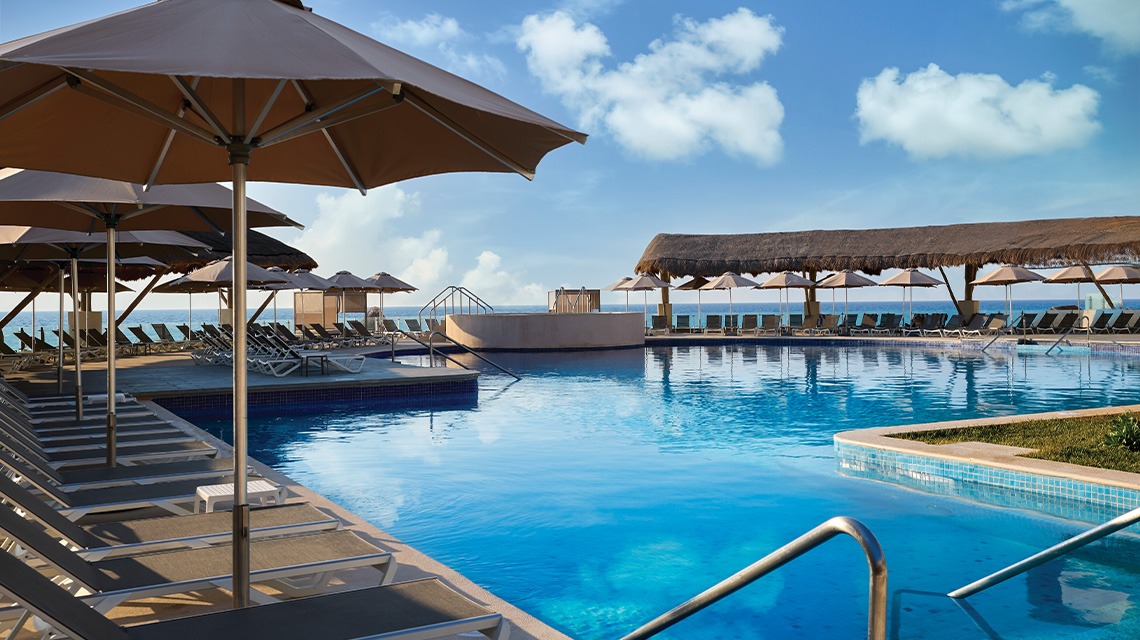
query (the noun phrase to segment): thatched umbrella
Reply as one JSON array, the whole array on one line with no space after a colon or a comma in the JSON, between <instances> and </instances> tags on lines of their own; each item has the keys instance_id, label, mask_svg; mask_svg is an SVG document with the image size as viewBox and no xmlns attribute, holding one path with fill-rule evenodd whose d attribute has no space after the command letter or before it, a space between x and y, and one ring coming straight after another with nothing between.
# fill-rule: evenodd
<instances>
[{"instance_id":1,"label":"thatched umbrella","mask_svg":"<svg viewBox=\"0 0 1140 640\"><path fill-rule=\"evenodd\" d=\"M829 288L833 290L833 314L835 311L835 289L840 288L844 289L845 295L845 315L848 315L848 290L851 288L859 288L878 285L875 281L850 270L844 270L832 274L819 281L816 285L821 288Z\"/></svg>"},{"instance_id":2,"label":"thatched umbrella","mask_svg":"<svg viewBox=\"0 0 1140 640\"><path fill-rule=\"evenodd\" d=\"M1076 283L1077 287L1076 292L1077 306L1081 306L1080 284L1088 282L1095 282L1095 277L1091 269L1086 265L1082 264L1067 267L1043 279L1045 283L1070 284ZM1108 301L1110 305L1112 301Z\"/></svg>"},{"instance_id":3,"label":"thatched umbrella","mask_svg":"<svg viewBox=\"0 0 1140 640\"><path fill-rule=\"evenodd\" d=\"M774 288L779 289L783 292L784 296L789 298L787 302L787 309L781 309L781 315L784 320L788 320L787 316L790 311L790 288L801 288L805 290L805 296L807 288L813 288L817 286L815 282L811 280L789 271L785 271L768 279L757 287L761 289L770 289Z\"/></svg>"},{"instance_id":4,"label":"thatched umbrella","mask_svg":"<svg viewBox=\"0 0 1140 640\"><path fill-rule=\"evenodd\" d=\"M604 287L603 290L610 291L625 291L625 309L627 313L629 310L629 291L622 289L624 285L634 278L626 276L619 280Z\"/></svg>"},{"instance_id":5,"label":"thatched umbrella","mask_svg":"<svg viewBox=\"0 0 1140 640\"><path fill-rule=\"evenodd\" d=\"M911 316L913 316L913 288L918 287L932 287L941 286L942 282L913 268L908 268L889 278L878 283L878 286L892 286L902 288L903 295L901 315L906 315L907 288L911 290Z\"/></svg>"},{"instance_id":6,"label":"thatched umbrella","mask_svg":"<svg viewBox=\"0 0 1140 640\"><path fill-rule=\"evenodd\" d=\"M700 327L701 317L701 288L710 282L705 278L700 276L695 276L690 280L675 287L676 290L693 290L697 292L698 313L697 314L697 326Z\"/></svg>"},{"instance_id":7,"label":"thatched umbrella","mask_svg":"<svg viewBox=\"0 0 1140 640\"><path fill-rule=\"evenodd\" d=\"M644 305L643 322L648 315L648 306L647 299L648 291L658 289L666 288L671 288L671 284L651 275L638 275L620 286L621 290L627 291L635 291L639 290L643 291Z\"/></svg>"},{"instance_id":8,"label":"thatched umbrella","mask_svg":"<svg viewBox=\"0 0 1140 640\"><path fill-rule=\"evenodd\" d=\"M1096 281L1105 284L1116 284L1120 285L1120 304L1123 309L1125 305L1123 294L1123 285L1140 283L1140 268L1128 265L1115 265L1107 268L1096 275Z\"/></svg>"},{"instance_id":9,"label":"thatched umbrella","mask_svg":"<svg viewBox=\"0 0 1140 640\"><path fill-rule=\"evenodd\" d=\"M725 272L701 287L701 290L727 290L729 294L730 315L734 315L732 301L732 290L736 288L751 287L758 287L759 283L732 272Z\"/></svg>"},{"instance_id":10,"label":"thatched umbrella","mask_svg":"<svg viewBox=\"0 0 1140 640\"><path fill-rule=\"evenodd\" d=\"M1043 281L1045 277L1037 273L1019 266L1011 265L1005 265L981 278L973 280L970 284L977 285L1004 286L1009 317L1012 319L1013 314L1012 305L1011 285L1019 283Z\"/></svg>"}]
</instances>

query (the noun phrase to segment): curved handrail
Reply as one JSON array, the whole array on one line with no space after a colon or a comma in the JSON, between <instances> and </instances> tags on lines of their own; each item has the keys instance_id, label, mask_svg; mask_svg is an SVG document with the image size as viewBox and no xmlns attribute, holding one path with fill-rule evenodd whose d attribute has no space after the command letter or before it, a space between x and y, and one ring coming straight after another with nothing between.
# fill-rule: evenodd
<instances>
[{"instance_id":1,"label":"curved handrail","mask_svg":"<svg viewBox=\"0 0 1140 640\"><path fill-rule=\"evenodd\" d=\"M436 319L436 310L441 306L447 307L450 299L452 308L456 306L453 300L456 294L460 296L459 308L462 308L463 301L466 297L468 304L469 311L472 302L481 313L494 314L494 308L464 286L450 285L434 297L419 310L417 316L422 323L426 311L432 319Z\"/></svg>"},{"instance_id":2,"label":"curved handrail","mask_svg":"<svg viewBox=\"0 0 1140 640\"><path fill-rule=\"evenodd\" d=\"M857 520L843 516L837 516L826 521L744 569L651 621L620 640L641 640L649 638L731 594L838 535L847 534L854 538L861 546L867 558L870 576L869 593L868 640L886 640L887 567L881 546L868 528Z\"/></svg>"}]
</instances>

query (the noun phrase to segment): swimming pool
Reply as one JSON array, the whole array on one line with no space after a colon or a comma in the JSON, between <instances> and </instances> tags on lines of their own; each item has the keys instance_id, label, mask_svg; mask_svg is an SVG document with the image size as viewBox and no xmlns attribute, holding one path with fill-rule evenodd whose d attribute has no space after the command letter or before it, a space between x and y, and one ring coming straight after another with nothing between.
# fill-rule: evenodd
<instances>
[{"instance_id":1,"label":"swimming pool","mask_svg":"<svg viewBox=\"0 0 1140 640\"><path fill-rule=\"evenodd\" d=\"M1130 638L1140 636L1140 553L1131 539L1117 537L971 598L975 618L941 595L1072 534L1086 525L911 491L883 483L843 477L836 472L831 435L852 428L1140 402L1140 359L946 352L915 349L735 345L538 354L496 354L496 359L524 376L517 384L490 371L482 378L479 400L440 408L290 407L288 414L250 419L250 454L363 516L575 638L618 637L835 514L865 521L885 547L890 573L892 638ZM866 633L866 564L853 540L837 539L660 636L676 638L856 638ZM228 438L229 422L188 415L195 423Z\"/></svg>"}]
</instances>

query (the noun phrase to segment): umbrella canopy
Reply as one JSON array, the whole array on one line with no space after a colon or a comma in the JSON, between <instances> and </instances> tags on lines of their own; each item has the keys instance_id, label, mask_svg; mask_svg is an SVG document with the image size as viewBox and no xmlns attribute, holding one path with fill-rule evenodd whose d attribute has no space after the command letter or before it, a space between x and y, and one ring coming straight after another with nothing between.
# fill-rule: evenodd
<instances>
[{"instance_id":1,"label":"umbrella canopy","mask_svg":"<svg viewBox=\"0 0 1140 640\"><path fill-rule=\"evenodd\" d=\"M676 290L699 290L709 283L709 280L701 276L695 276L690 280L675 287Z\"/></svg>"},{"instance_id":2,"label":"umbrella canopy","mask_svg":"<svg viewBox=\"0 0 1140 640\"><path fill-rule=\"evenodd\" d=\"M326 279L333 284L335 289L346 291L353 291L376 292L383 290L375 282L359 277L346 270L343 270Z\"/></svg>"},{"instance_id":3,"label":"umbrella canopy","mask_svg":"<svg viewBox=\"0 0 1140 640\"><path fill-rule=\"evenodd\" d=\"M701 287L702 290L730 290L736 288L760 286L756 282L732 272L726 272Z\"/></svg>"},{"instance_id":4,"label":"umbrella canopy","mask_svg":"<svg viewBox=\"0 0 1140 640\"><path fill-rule=\"evenodd\" d=\"M768 279L763 283L755 286L759 288L780 288L784 289L791 288L813 288L817 286L816 282L789 271L785 271Z\"/></svg>"},{"instance_id":5,"label":"umbrella canopy","mask_svg":"<svg viewBox=\"0 0 1140 640\"><path fill-rule=\"evenodd\" d=\"M1043 282L1050 283L1085 283L1094 281L1094 277L1089 269L1083 265L1074 265L1063 269L1044 278Z\"/></svg>"},{"instance_id":6,"label":"umbrella canopy","mask_svg":"<svg viewBox=\"0 0 1140 640\"><path fill-rule=\"evenodd\" d=\"M211 283L189 280L185 275L174 280L161 284L154 288L154 293L206 293L215 291L220 287L216 287Z\"/></svg>"},{"instance_id":7,"label":"umbrella canopy","mask_svg":"<svg viewBox=\"0 0 1140 640\"><path fill-rule=\"evenodd\" d=\"M833 289L833 314L835 310L835 293L834 289L840 288L844 289L845 300L844 313L847 316L849 307L848 290L851 288L859 288L878 285L875 281L870 279L851 270L844 270L832 274L826 277L817 283L817 287Z\"/></svg>"},{"instance_id":8,"label":"umbrella canopy","mask_svg":"<svg viewBox=\"0 0 1140 640\"><path fill-rule=\"evenodd\" d=\"M215 183L155 186L147 191L139 184L51 172L26 170L0 170L0 219L6 224L25 225L90 232L95 222L100 231L107 222L122 231L144 230L227 231L232 228L232 191ZM264 204L247 198L248 224L252 227L292 226L299 228L303 226Z\"/></svg>"},{"instance_id":9,"label":"umbrella canopy","mask_svg":"<svg viewBox=\"0 0 1140 640\"><path fill-rule=\"evenodd\" d=\"M233 258L226 258L211 263L206 266L187 274L184 278L187 282L199 283L216 288L232 288L233 274ZM266 269L247 263L246 268L246 278L248 283L252 285L279 284L290 283L287 279Z\"/></svg>"},{"instance_id":10,"label":"umbrella canopy","mask_svg":"<svg viewBox=\"0 0 1140 640\"><path fill-rule=\"evenodd\" d=\"M293 280L305 286L301 288L313 290L324 290L335 289L336 285L328 280L313 273L306 269L301 269L289 275Z\"/></svg>"},{"instance_id":11,"label":"umbrella canopy","mask_svg":"<svg viewBox=\"0 0 1140 640\"><path fill-rule=\"evenodd\" d=\"M246 181L256 180L352 187L361 190L413 177L460 171L516 172L530 179L545 153L586 136L520 106L488 90L400 52L309 11L299 3L270 0L165 0L0 45L0 165L98 176L150 185L232 181L234 189L234 308L246 308ZM238 321L234 333L234 605L249 604L248 504L246 462L247 442L246 325Z\"/></svg>"},{"instance_id":12,"label":"umbrella canopy","mask_svg":"<svg viewBox=\"0 0 1140 640\"><path fill-rule=\"evenodd\" d=\"M917 287L932 287L939 286L943 283L935 278L919 271L915 268L908 268L889 278L878 283L878 286Z\"/></svg>"},{"instance_id":13,"label":"umbrella canopy","mask_svg":"<svg viewBox=\"0 0 1140 640\"><path fill-rule=\"evenodd\" d=\"M68 260L72 258L104 258L107 254L107 240L105 234L89 234L84 232L11 225L0 225L0 260ZM160 259L163 254L198 249L207 249L207 245L174 231L150 231L118 232L116 254L125 257L149 257Z\"/></svg>"},{"instance_id":14,"label":"umbrella canopy","mask_svg":"<svg viewBox=\"0 0 1140 640\"><path fill-rule=\"evenodd\" d=\"M850 270L844 270L832 274L826 277L817 283L817 286L823 288L859 288L878 285L875 281Z\"/></svg>"},{"instance_id":15,"label":"umbrella canopy","mask_svg":"<svg viewBox=\"0 0 1140 640\"><path fill-rule=\"evenodd\" d=\"M621 279L602 288L603 290L610 291L624 290L623 286L634 278L626 276Z\"/></svg>"},{"instance_id":16,"label":"umbrella canopy","mask_svg":"<svg viewBox=\"0 0 1140 640\"><path fill-rule=\"evenodd\" d=\"M619 288L620 290L635 291L647 291L662 288L671 288L670 284L652 275L639 275L622 284Z\"/></svg>"},{"instance_id":17,"label":"umbrella canopy","mask_svg":"<svg viewBox=\"0 0 1140 640\"><path fill-rule=\"evenodd\" d=\"M1133 284L1140 283L1140 268L1127 265L1118 265L1109 267L1096 274L1095 279L1102 284Z\"/></svg>"},{"instance_id":18,"label":"umbrella canopy","mask_svg":"<svg viewBox=\"0 0 1140 640\"><path fill-rule=\"evenodd\" d=\"M378 287L381 293L392 293L417 291L417 288L385 272L380 272L366 279Z\"/></svg>"},{"instance_id":19,"label":"umbrella canopy","mask_svg":"<svg viewBox=\"0 0 1140 640\"><path fill-rule=\"evenodd\" d=\"M973 280L970 284L975 285L1009 285L1026 282L1042 281L1046 278L1039 274L1019 266L1009 265L1004 265L998 269L982 277Z\"/></svg>"},{"instance_id":20,"label":"umbrella canopy","mask_svg":"<svg viewBox=\"0 0 1140 640\"><path fill-rule=\"evenodd\" d=\"M0 290L16 292L27 292L39 290L44 293L60 293L58 282L51 282L44 286L40 286L40 282L45 278L30 278L17 272L0 281ZM107 284L106 278L102 274L80 271L76 289L81 292L105 292ZM63 293L68 293L71 289L72 276L65 276ZM134 290L124 284L116 282L116 292L130 292Z\"/></svg>"}]
</instances>

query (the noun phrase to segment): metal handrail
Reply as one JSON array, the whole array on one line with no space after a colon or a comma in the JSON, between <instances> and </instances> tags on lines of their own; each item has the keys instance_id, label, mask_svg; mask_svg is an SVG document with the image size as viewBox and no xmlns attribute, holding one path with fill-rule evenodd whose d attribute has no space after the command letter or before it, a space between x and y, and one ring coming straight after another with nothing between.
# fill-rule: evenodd
<instances>
[{"instance_id":1,"label":"metal handrail","mask_svg":"<svg viewBox=\"0 0 1140 640\"><path fill-rule=\"evenodd\" d=\"M968 597L1078 548L1100 539L1140 521L1140 507L1093 528L970 584L949 593L948 596L956 599Z\"/></svg>"},{"instance_id":2,"label":"metal handrail","mask_svg":"<svg viewBox=\"0 0 1140 640\"><path fill-rule=\"evenodd\" d=\"M463 286L450 285L434 297L419 310L417 317L422 323L426 314L433 319L437 319L437 308L443 306L446 310L449 306L453 310L457 308L462 309L466 300L468 315L473 308L478 313L495 314L492 306ZM455 304L455 298L458 294L459 304Z\"/></svg>"},{"instance_id":3,"label":"metal handrail","mask_svg":"<svg viewBox=\"0 0 1140 640\"><path fill-rule=\"evenodd\" d=\"M513 377L517 380L521 380L520 376L483 356L466 346L441 332L434 330L429 333L426 343L410 333L403 330L397 329L398 333L411 339L429 350L429 363L433 360L435 355L434 338L438 336L478 358L488 364ZM439 354L449 361L465 369L472 369L443 352ZM395 340L391 341L392 349L392 359L395 360Z\"/></svg>"},{"instance_id":4,"label":"metal handrail","mask_svg":"<svg viewBox=\"0 0 1140 640\"><path fill-rule=\"evenodd\" d=\"M1075 330L1083 330L1088 331L1088 318L1082 317L1080 319L1064 331L1045 353L1048 355ZM1089 332L1089 339L1091 343L1091 332Z\"/></svg>"},{"instance_id":5,"label":"metal handrail","mask_svg":"<svg viewBox=\"0 0 1140 640\"><path fill-rule=\"evenodd\" d=\"M854 538L861 546L867 558L870 576L869 591L868 640L885 640L887 616L887 565L881 546L868 528L857 520L839 515L828 520L746 568L715 585L625 636L620 640L640 640L651 637L731 594L838 535L847 534Z\"/></svg>"}]
</instances>

